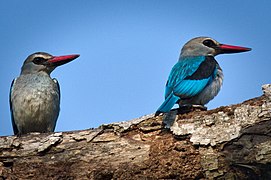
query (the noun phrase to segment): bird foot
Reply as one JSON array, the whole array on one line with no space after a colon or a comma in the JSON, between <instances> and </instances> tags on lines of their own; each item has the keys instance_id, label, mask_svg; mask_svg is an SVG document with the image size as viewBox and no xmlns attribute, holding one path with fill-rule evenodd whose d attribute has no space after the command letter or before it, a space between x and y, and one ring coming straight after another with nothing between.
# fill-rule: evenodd
<instances>
[{"instance_id":1,"label":"bird foot","mask_svg":"<svg viewBox=\"0 0 271 180\"><path fill-rule=\"evenodd\" d=\"M180 105L179 110L178 109L179 114L183 114L188 113L194 111L206 111L207 109L208 108L202 105L198 105L192 104L193 105L189 104L184 104L186 105Z\"/></svg>"},{"instance_id":2,"label":"bird foot","mask_svg":"<svg viewBox=\"0 0 271 180\"><path fill-rule=\"evenodd\" d=\"M192 108L196 110L205 111L207 110L207 107L202 105L191 105Z\"/></svg>"},{"instance_id":3,"label":"bird foot","mask_svg":"<svg viewBox=\"0 0 271 180\"><path fill-rule=\"evenodd\" d=\"M155 115L154 116L154 117L158 116L162 113L164 112L156 111Z\"/></svg>"}]
</instances>

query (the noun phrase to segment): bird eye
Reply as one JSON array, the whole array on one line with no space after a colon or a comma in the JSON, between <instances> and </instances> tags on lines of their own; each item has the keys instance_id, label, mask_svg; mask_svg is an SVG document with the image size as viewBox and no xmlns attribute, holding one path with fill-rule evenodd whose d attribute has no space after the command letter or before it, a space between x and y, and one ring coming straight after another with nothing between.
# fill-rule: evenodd
<instances>
[{"instance_id":1,"label":"bird eye","mask_svg":"<svg viewBox=\"0 0 271 180\"><path fill-rule=\"evenodd\" d=\"M210 47L215 47L216 45L212 40L206 39L208 40L204 40L203 43L205 46Z\"/></svg>"},{"instance_id":2,"label":"bird eye","mask_svg":"<svg viewBox=\"0 0 271 180\"><path fill-rule=\"evenodd\" d=\"M35 57L33 60L34 63L39 65L40 64L44 63L44 62L47 60L41 57Z\"/></svg>"}]
</instances>

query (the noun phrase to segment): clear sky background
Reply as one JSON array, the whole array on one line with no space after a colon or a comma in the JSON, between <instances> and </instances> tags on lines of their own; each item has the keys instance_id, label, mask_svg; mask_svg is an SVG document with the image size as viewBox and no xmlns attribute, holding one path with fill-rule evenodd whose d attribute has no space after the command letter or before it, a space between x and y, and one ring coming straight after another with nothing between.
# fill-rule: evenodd
<instances>
[{"instance_id":1,"label":"clear sky background","mask_svg":"<svg viewBox=\"0 0 271 180\"><path fill-rule=\"evenodd\" d=\"M216 57L224 72L225 77L223 86L218 96L207 105L209 109L241 102L262 94L261 88L263 84L270 83L271 73L270 69L271 65L270 53L271 31L271 0L254 1L250 0L242 1L210 1L151 0L111 1L99 0L95 1L87 0L76 1L72 0L59 1L51 0L44 1L34 0L9 0L0 2L0 48L1 55L0 76L0 135L13 135L10 117L9 106L9 90L12 79L18 76L23 62L28 55L38 51L43 51L54 55L81 54L79 58L72 62L57 68L51 75L57 78L61 87L61 109L57 124L56 131L68 131L85 129L98 126L102 124L133 119L147 114L154 113L164 100L164 88L169 72L178 59L181 47L190 39L199 36L210 36L222 43L251 47L253 50L249 52L229 55L221 55Z\"/></svg>"}]
</instances>

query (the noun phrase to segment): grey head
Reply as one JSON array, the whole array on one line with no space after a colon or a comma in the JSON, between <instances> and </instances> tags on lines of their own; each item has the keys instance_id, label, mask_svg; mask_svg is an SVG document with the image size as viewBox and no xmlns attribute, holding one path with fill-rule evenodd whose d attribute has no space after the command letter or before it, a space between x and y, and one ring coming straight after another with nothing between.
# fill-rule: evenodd
<instances>
[{"instance_id":1,"label":"grey head","mask_svg":"<svg viewBox=\"0 0 271 180\"><path fill-rule=\"evenodd\" d=\"M252 48L248 48L239 46L235 46L224 44L222 44L215 40L209 37L196 37L187 42L183 47L181 51L180 57L195 56L215 56L219 54L230 53L237 53L241 52L250 51L251 49Z\"/></svg>"},{"instance_id":2,"label":"grey head","mask_svg":"<svg viewBox=\"0 0 271 180\"><path fill-rule=\"evenodd\" d=\"M25 74L34 73L38 72L43 71L49 74L58 66L65 64L79 57L80 56L76 54L74 55L56 56L54 56L45 52L37 52L28 56L24 62L22 67L21 70L21 74Z\"/></svg>"}]
</instances>

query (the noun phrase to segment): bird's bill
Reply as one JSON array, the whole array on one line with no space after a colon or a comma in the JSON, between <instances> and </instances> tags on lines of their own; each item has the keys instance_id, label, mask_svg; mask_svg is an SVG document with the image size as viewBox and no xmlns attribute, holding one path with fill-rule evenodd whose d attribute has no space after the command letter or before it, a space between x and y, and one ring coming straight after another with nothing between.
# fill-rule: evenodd
<instances>
[{"instance_id":1,"label":"bird's bill","mask_svg":"<svg viewBox=\"0 0 271 180\"><path fill-rule=\"evenodd\" d=\"M53 56L50 60L49 58L48 63L50 63L50 65L55 66L59 66L67 63L75 59L81 55L75 54L74 55L70 55L58 56Z\"/></svg>"},{"instance_id":2,"label":"bird's bill","mask_svg":"<svg viewBox=\"0 0 271 180\"><path fill-rule=\"evenodd\" d=\"M236 53L249 51L252 49L250 48L238 46L229 45L225 44L220 44L219 46L220 54L227 53Z\"/></svg>"}]
</instances>

